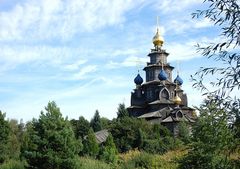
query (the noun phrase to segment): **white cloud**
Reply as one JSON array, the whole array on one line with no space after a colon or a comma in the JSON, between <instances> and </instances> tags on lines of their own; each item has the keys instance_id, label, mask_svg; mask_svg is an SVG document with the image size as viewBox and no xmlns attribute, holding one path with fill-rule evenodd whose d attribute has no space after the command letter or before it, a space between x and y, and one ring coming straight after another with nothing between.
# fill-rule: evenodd
<instances>
[{"instance_id":1,"label":"white cloud","mask_svg":"<svg viewBox=\"0 0 240 169\"><path fill-rule=\"evenodd\" d=\"M89 75L89 73L95 72L97 70L97 66L95 65L90 65L86 66L81 69L80 70L80 71L72 75L73 76L69 78L72 80L80 80L86 78L87 75Z\"/></svg>"},{"instance_id":2,"label":"white cloud","mask_svg":"<svg viewBox=\"0 0 240 169\"><path fill-rule=\"evenodd\" d=\"M82 60L78 60L77 62L70 64L68 64L62 67L66 70L73 71L79 69L79 66L87 62L87 60L85 59L80 59Z\"/></svg>"},{"instance_id":3,"label":"white cloud","mask_svg":"<svg viewBox=\"0 0 240 169\"><path fill-rule=\"evenodd\" d=\"M112 60L110 61L106 64L106 68L111 69L126 67L136 67L140 66L145 65L149 58L145 57L141 57L131 56L132 55L128 56L121 62L113 61Z\"/></svg>"},{"instance_id":4,"label":"white cloud","mask_svg":"<svg viewBox=\"0 0 240 169\"><path fill-rule=\"evenodd\" d=\"M166 13L173 13L178 12L190 7L190 6L202 3L204 1L200 0L161 0L163 1L158 1L158 3L153 5L155 5L156 9L157 8L161 10L161 12Z\"/></svg>"},{"instance_id":5,"label":"white cloud","mask_svg":"<svg viewBox=\"0 0 240 169\"><path fill-rule=\"evenodd\" d=\"M198 19L191 19L190 15L189 17L183 17L180 19L172 19L167 22L169 23L166 23L166 31L170 34L181 34L198 29L209 27L213 26L213 22L212 24L209 19L206 18L197 20Z\"/></svg>"},{"instance_id":6,"label":"white cloud","mask_svg":"<svg viewBox=\"0 0 240 169\"><path fill-rule=\"evenodd\" d=\"M123 0L107 0L103 1L99 0L90 1L86 0L70 0L66 1L60 0L28 0L17 4L15 7L8 11L2 12L0 14L0 40L22 40L31 39L32 41L41 39L43 40L53 38L59 39L63 40L71 38L76 34L82 32L91 31L106 26L118 24L124 22L125 18L125 12L135 7L144 1L138 1L138 2L131 0L121 1Z\"/></svg>"}]
</instances>

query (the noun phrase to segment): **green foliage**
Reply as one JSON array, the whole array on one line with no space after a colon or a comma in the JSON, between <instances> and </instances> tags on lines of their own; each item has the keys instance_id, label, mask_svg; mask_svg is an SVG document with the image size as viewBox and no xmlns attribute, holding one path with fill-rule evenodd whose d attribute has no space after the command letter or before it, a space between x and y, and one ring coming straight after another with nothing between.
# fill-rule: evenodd
<instances>
[{"instance_id":1,"label":"green foliage","mask_svg":"<svg viewBox=\"0 0 240 169\"><path fill-rule=\"evenodd\" d=\"M108 119L104 117L101 117L100 120L102 128L102 129L106 129L110 127L111 121Z\"/></svg>"},{"instance_id":2,"label":"green foliage","mask_svg":"<svg viewBox=\"0 0 240 169\"><path fill-rule=\"evenodd\" d=\"M90 122L90 127L92 127L93 131L96 132L102 130L102 126L100 117L99 112L97 109L94 115L94 116Z\"/></svg>"},{"instance_id":3,"label":"green foliage","mask_svg":"<svg viewBox=\"0 0 240 169\"><path fill-rule=\"evenodd\" d=\"M139 127L137 134L135 142L135 147L139 147L137 148L142 149L145 141L146 139L146 133L144 133Z\"/></svg>"},{"instance_id":4,"label":"green foliage","mask_svg":"<svg viewBox=\"0 0 240 169\"><path fill-rule=\"evenodd\" d=\"M129 114L126 108L124 103L120 104L119 105L119 106L117 110L118 110L117 113L117 119L120 119L124 117L128 117L129 115Z\"/></svg>"},{"instance_id":5,"label":"green foliage","mask_svg":"<svg viewBox=\"0 0 240 169\"><path fill-rule=\"evenodd\" d=\"M83 142L84 147L83 148L83 153L86 155L88 155L94 158L96 158L96 157L99 153L99 146L96 139L94 132L92 129L90 129L86 138Z\"/></svg>"},{"instance_id":6,"label":"green foliage","mask_svg":"<svg viewBox=\"0 0 240 169\"><path fill-rule=\"evenodd\" d=\"M101 159L108 163L116 163L118 158L117 156L118 152L114 142L113 139L112 135L110 133L104 145L102 155L100 156L100 160Z\"/></svg>"},{"instance_id":7,"label":"green foliage","mask_svg":"<svg viewBox=\"0 0 240 169\"><path fill-rule=\"evenodd\" d=\"M0 156L0 164L4 162L8 157L9 153L8 146L7 147L8 143L10 134L10 128L9 124L5 119L5 114L0 111L0 153L1 151Z\"/></svg>"},{"instance_id":8,"label":"green foliage","mask_svg":"<svg viewBox=\"0 0 240 169\"><path fill-rule=\"evenodd\" d=\"M120 119L113 121L111 126L109 130L112 134L114 138L114 140L119 152L125 152L134 148L137 148L138 135L139 129L146 133L150 133L151 129L151 125L144 120L142 120L126 116Z\"/></svg>"},{"instance_id":9,"label":"green foliage","mask_svg":"<svg viewBox=\"0 0 240 169\"><path fill-rule=\"evenodd\" d=\"M172 136L172 134L167 128L160 124L153 124L153 132L151 132L151 138L155 138L153 139L157 138L169 136Z\"/></svg>"},{"instance_id":10,"label":"green foliage","mask_svg":"<svg viewBox=\"0 0 240 169\"><path fill-rule=\"evenodd\" d=\"M180 122L178 128L179 126L178 130L179 128L179 139L185 143L188 144L186 143L190 143L191 140L190 135L190 131L189 127L187 123L183 121Z\"/></svg>"},{"instance_id":11,"label":"green foliage","mask_svg":"<svg viewBox=\"0 0 240 169\"><path fill-rule=\"evenodd\" d=\"M140 155L133 159L133 161L135 164L135 168L138 168L151 169L153 165L154 156L147 153L141 153Z\"/></svg>"},{"instance_id":12,"label":"green foliage","mask_svg":"<svg viewBox=\"0 0 240 169\"><path fill-rule=\"evenodd\" d=\"M25 157L29 165L29 168L37 168L42 169L42 168L46 169L51 168L60 169L62 168L67 169L71 169L76 167L75 155L77 155L79 151L77 140L75 138L70 124L68 120L63 118L60 110L54 102L49 102L46 108L46 113L42 112L38 120L34 119L32 122L27 125L27 131L24 137L25 142L22 147L23 157Z\"/></svg>"},{"instance_id":13,"label":"green foliage","mask_svg":"<svg viewBox=\"0 0 240 169\"><path fill-rule=\"evenodd\" d=\"M212 58L216 61L222 63L222 64L214 64L214 67L201 68L196 74L199 78L192 78L196 82L193 86L198 87L202 90L207 90L207 93L211 93L213 95L217 95L223 97L229 94L229 91L233 91L235 89L240 89L240 64L239 66L240 58L239 50L240 40L239 36L240 22L240 8L239 3L236 2L239 0L233 0L229 1L223 0L205 0L205 4L209 5L205 10L199 10L195 13L193 13L193 17L199 18L202 17L206 18L212 21L215 26L219 26L221 30L220 34L221 38L216 44L215 42L203 47L198 44L198 50L201 51L203 56L207 56L208 58ZM211 85L213 85L214 91L209 91L203 82L204 78L208 75L211 75L212 77ZM217 75L221 78L212 78ZM218 67L217 65L222 65Z\"/></svg>"},{"instance_id":14,"label":"green foliage","mask_svg":"<svg viewBox=\"0 0 240 169\"><path fill-rule=\"evenodd\" d=\"M215 168L233 168L230 165L230 154L235 148L235 143L234 136L228 125L226 116L226 112L215 104L211 103L212 104L202 105L199 110L200 112L200 116L196 124L193 129L193 142L190 148L191 148L188 154L182 159L181 164L181 168L210 168L208 169Z\"/></svg>"},{"instance_id":15,"label":"green foliage","mask_svg":"<svg viewBox=\"0 0 240 169\"><path fill-rule=\"evenodd\" d=\"M25 163L22 161L10 160L6 162L1 165L0 164L0 169L25 169Z\"/></svg>"},{"instance_id":16,"label":"green foliage","mask_svg":"<svg viewBox=\"0 0 240 169\"><path fill-rule=\"evenodd\" d=\"M139 150L143 150L150 153L156 153L161 154L169 150L171 150L178 147L179 145L179 141L175 141L178 139L174 139L172 135L169 130L165 127L159 124L155 124L153 125L144 120L130 117L128 117L127 116L120 119L113 121L110 130L115 140L115 143L117 147L119 152L125 152L135 148L138 148Z\"/></svg>"},{"instance_id":17,"label":"green foliage","mask_svg":"<svg viewBox=\"0 0 240 169\"><path fill-rule=\"evenodd\" d=\"M80 157L77 161L77 169L113 169L113 166L102 161L97 160L89 158L90 157Z\"/></svg>"},{"instance_id":18,"label":"green foliage","mask_svg":"<svg viewBox=\"0 0 240 169\"><path fill-rule=\"evenodd\" d=\"M11 120L9 121L10 131L12 132L10 132L8 144L9 156L12 159L17 159L15 160L19 159L20 153L20 148L22 133L23 132L21 128L20 128L17 120Z\"/></svg>"},{"instance_id":19,"label":"green foliage","mask_svg":"<svg viewBox=\"0 0 240 169\"><path fill-rule=\"evenodd\" d=\"M75 137L78 139L79 138L83 139L84 137L85 136L86 136L90 128L90 123L82 116L80 116L78 120L71 120L71 124L72 124L75 135Z\"/></svg>"},{"instance_id":20,"label":"green foliage","mask_svg":"<svg viewBox=\"0 0 240 169\"><path fill-rule=\"evenodd\" d=\"M167 151L167 147L166 147L161 139L148 139L146 140L145 141L143 146L143 150L149 153L156 154L158 153L161 154L165 153Z\"/></svg>"}]
</instances>

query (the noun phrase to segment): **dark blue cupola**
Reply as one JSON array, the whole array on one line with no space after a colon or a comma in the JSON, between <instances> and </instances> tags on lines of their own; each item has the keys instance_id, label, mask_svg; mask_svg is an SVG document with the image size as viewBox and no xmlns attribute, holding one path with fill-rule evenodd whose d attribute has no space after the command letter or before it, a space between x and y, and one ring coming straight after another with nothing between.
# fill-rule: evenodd
<instances>
[{"instance_id":1,"label":"dark blue cupola","mask_svg":"<svg viewBox=\"0 0 240 169\"><path fill-rule=\"evenodd\" d=\"M178 74L174 81L174 83L176 83L178 85L182 85L183 83L182 77L181 79L179 75Z\"/></svg>"},{"instance_id":2,"label":"dark blue cupola","mask_svg":"<svg viewBox=\"0 0 240 169\"><path fill-rule=\"evenodd\" d=\"M165 71L163 70L165 69L161 69L159 75L158 73L158 77L160 81L167 80L168 77Z\"/></svg>"},{"instance_id":3,"label":"dark blue cupola","mask_svg":"<svg viewBox=\"0 0 240 169\"><path fill-rule=\"evenodd\" d=\"M134 82L136 85L141 85L143 82L143 80L139 73L137 73L139 74L135 77Z\"/></svg>"}]
</instances>

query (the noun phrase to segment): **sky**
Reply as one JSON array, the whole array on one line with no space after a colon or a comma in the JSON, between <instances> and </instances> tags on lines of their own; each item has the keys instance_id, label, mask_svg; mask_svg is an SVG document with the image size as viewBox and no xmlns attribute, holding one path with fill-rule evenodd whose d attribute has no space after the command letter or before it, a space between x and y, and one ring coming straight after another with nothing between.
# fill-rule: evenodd
<instances>
[{"instance_id":1,"label":"sky","mask_svg":"<svg viewBox=\"0 0 240 169\"><path fill-rule=\"evenodd\" d=\"M149 59L147 55L153 47L152 38L156 31L156 19L158 15L161 33L165 40L163 47L169 53L168 62L175 67L179 64L180 75L184 81L182 88L188 95L189 106L198 106L202 100L201 93L192 87L190 76L196 72L200 67L210 65L214 63L201 56L196 50L196 43L204 44L218 40L218 28L212 26L211 22L205 19L192 19L191 13L207 6L202 4L202 0L127 0L76 0L0 0L0 110L6 113L7 118L27 121L33 118L37 118L49 101L55 101L60 108L62 114L70 119L83 116L89 120L93 117L95 110L99 110L101 116L111 119L116 117L117 108L119 103L124 103L128 107L130 103L130 94L135 87L133 80L139 69L141 76L145 78L145 73L143 69ZM177 74L174 70L174 79Z\"/></svg>"}]
</instances>

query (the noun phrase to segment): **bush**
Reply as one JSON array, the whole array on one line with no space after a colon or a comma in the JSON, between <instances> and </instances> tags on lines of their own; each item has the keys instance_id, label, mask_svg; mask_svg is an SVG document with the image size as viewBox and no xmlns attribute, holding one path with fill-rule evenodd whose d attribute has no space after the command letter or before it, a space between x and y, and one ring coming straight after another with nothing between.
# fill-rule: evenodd
<instances>
[{"instance_id":1,"label":"bush","mask_svg":"<svg viewBox=\"0 0 240 169\"><path fill-rule=\"evenodd\" d=\"M182 145L181 141L178 139L168 136L165 137L161 139L148 139L144 141L143 147L142 149L147 152L149 153L158 154L162 154L170 150L172 150L178 148L179 148L180 145Z\"/></svg>"},{"instance_id":2,"label":"bush","mask_svg":"<svg viewBox=\"0 0 240 169\"><path fill-rule=\"evenodd\" d=\"M145 140L143 147L143 150L149 153L158 154L162 154L166 152L167 150L167 149L162 140L160 139L147 139L149 140Z\"/></svg>"},{"instance_id":3,"label":"bush","mask_svg":"<svg viewBox=\"0 0 240 169\"><path fill-rule=\"evenodd\" d=\"M6 162L1 165L0 164L0 169L25 169L24 164L24 162L12 160L10 160Z\"/></svg>"},{"instance_id":4,"label":"bush","mask_svg":"<svg viewBox=\"0 0 240 169\"><path fill-rule=\"evenodd\" d=\"M134 152L136 151L131 151L128 153L127 154L131 153L130 154L134 153L132 154L135 155L131 158L128 158L127 161L123 161L123 163L122 163L120 168L126 169L137 168L151 169L153 167L154 161L154 155L149 154L144 152L138 152L140 151Z\"/></svg>"},{"instance_id":5,"label":"bush","mask_svg":"<svg viewBox=\"0 0 240 169\"><path fill-rule=\"evenodd\" d=\"M111 134L110 133L104 145L102 153L100 156L100 160L101 159L108 163L116 163L118 158L117 153L118 155L118 152L115 145L113 141L113 138Z\"/></svg>"},{"instance_id":6,"label":"bush","mask_svg":"<svg viewBox=\"0 0 240 169\"><path fill-rule=\"evenodd\" d=\"M77 159L77 169L111 169L115 168L113 166L101 161L92 159L90 158L85 157L81 157L81 159L80 157L78 161Z\"/></svg>"}]
</instances>

